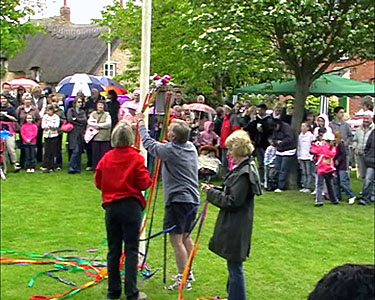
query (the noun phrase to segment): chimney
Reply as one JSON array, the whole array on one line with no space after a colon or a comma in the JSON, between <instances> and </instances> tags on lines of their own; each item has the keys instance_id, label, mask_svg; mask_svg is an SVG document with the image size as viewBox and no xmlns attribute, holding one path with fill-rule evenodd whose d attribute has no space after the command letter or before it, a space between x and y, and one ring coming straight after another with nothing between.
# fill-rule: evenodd
<instances>
[{"instance_id":1,"label":"chimney","mask_svg":"<svg viewBox=\"0 0 375 300\"><path fill-rule=\"evenodd\" d=\"M64 0L64 6L60 8L60 17L63 21L70 22L70 9L67 5L67 0Z\"/></svg>"}]
</instances>

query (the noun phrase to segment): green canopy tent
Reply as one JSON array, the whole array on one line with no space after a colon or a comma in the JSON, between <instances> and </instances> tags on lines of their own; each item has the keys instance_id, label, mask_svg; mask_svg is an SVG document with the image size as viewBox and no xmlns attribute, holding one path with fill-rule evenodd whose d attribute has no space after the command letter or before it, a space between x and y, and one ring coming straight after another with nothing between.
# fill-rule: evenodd
<instances>
[{"instance_id":1,"label":"green canopy tent","mask_svg":"<svg viewBox=\"0 0 375 300\"><path fill-rule=\"evenodd\" d=\"M317 96L327 96L334 95L339 97L344 96L350 97L351 96L364 96L368 95L375 96L375 85L345 78L336 75L328 74L323 75L313 82L310 88L310 94ZM245 93L250 94L265 94L288 95L294 95L296 88L296 79L285 81L286 82L273 81L240 88L233 89L235 94Z\"/></svg>"}]
</instances>

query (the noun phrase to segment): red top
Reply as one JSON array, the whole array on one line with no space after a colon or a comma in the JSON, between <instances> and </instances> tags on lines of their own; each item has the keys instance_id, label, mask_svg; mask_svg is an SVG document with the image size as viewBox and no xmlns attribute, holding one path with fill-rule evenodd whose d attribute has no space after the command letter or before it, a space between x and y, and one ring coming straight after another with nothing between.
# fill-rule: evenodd
<instances>
[{"instance_id":1,"label":"red top","mask_svg":"<svg viewBox=\"0 0 375 300\"><path fill-rule=\"evenodd\" d=\"M126 147L122 148L116 148L107 152L98 163L95 174L95 186L102 191L102 204L104 205L123 198L134 197L138 199L144 209L146 205L146 201L142 194L142 191L147 189L152 183L148 170L145 166L145 159L137 150L132 147Z\"/></svg>"},{"instance_id":2,"label":"red top","mask_svg":"<svg viewBox=\"0 0 375 300\"><path fill-rule=\"evenodd\" d=\"M229 135L236 130L240 129L242 127L239 125L235 125L231 124L230 115L224 115L224 117L221 129L220 140L220 147L222 148L226 148L225 143L226 140Z\"/></svg>"}]
</instances>

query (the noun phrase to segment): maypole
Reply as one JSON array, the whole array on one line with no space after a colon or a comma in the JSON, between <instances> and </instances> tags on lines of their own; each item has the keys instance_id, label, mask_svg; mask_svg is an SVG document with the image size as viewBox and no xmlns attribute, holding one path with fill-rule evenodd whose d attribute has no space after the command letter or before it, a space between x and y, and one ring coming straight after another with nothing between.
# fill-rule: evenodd
<instances>
[{"instance_id":1,"label":"maypole","mask_svg":"<svg viewBox=\"0 0 375 300\"><path fill-rule=\"evenodd\" d=\"M152 1L153 0L143 0L142 9L142 33L141 56L141 61L140 84L140 99L141 103L140 107L142 108L146 100L146 96L149 92L150 65L151 41ZM145 242L140 242L140 247L139 251L142 253L145 253ZM145 112L145 126L148 127L148 108ZM145 159L147 166L147 152L142 148L141 152ZM145 238L145 231L143 231L140 238L143 239ZM143 224L148 216L145 214ZM140 262L144 259L140 258Z\"/></svg>"}]
</instances>

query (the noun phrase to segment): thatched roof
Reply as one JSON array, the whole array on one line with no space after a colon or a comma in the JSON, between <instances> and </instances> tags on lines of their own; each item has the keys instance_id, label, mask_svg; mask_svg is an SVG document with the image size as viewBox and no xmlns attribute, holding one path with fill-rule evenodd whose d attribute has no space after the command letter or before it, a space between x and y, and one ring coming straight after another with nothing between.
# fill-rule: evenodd
<instances>
[{"instance_id":1,"label":"thatched roof","mask_svg":"<svg viewBox=\"0 0 375 300\"><path fill-rule=\"evenodd\" d=\"M22 53L17 55L9 61L8 70L14 72L23 72L28 73L31 68L36 67L40 67L40 82L57 83L64 77L76 73L93 73L106 61L107 53L107 46L105 41L99 39L99 35L107 29L96 25L80 25L62 21L59 17L39 20L38 23L45 25L45 34L41 33L29 37L27 41L27 49ZM118 45L119 41L112 42L112 52Z\"/></svg>"}]
</instances>

